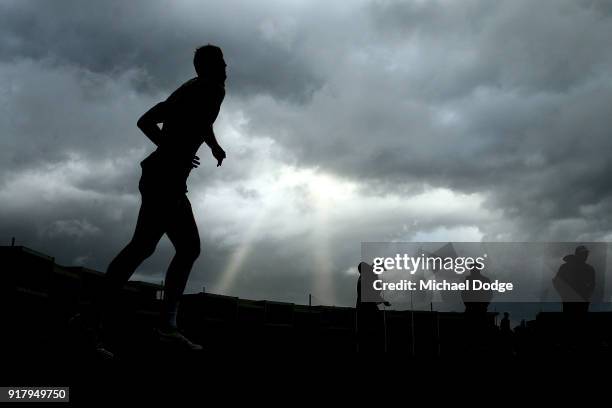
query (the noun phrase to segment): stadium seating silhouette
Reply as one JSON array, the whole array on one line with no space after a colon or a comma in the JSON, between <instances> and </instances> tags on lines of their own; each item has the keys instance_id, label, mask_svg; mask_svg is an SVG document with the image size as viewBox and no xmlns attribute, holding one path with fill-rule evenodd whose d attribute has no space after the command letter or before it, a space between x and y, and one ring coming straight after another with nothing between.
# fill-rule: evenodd
<instances>
[{"instance_id":1,"label":"stadium seating silhouette","mask_svg":"<svg viewBox=\"0 0 612 408\"><path fill-rule=\"evenodd\" d=\"M354 308L321 305L311 306L265 300L253 300L208 293L183 295L178 318L180 327L208 350L231 350L239 353L258 352L353 352L358 349L356 312ZM0 294L6 335L2 339L2 348L13 356L48 357L50 349L58 356L80 356L85 339L70 330L68 323L70 316L91 306L104 274L84 267L67 267L56 264L54 258L22 246L0 246ZM464 313L446 312L385 310L384 314L384 348L390 352L417 357L461 356L470 353L493 355L502 353L499 331L495 322L495 313L488 313L482 325L476 330L470 325ZM563 313L541 312L535 320L515 329L513 344L516 355L535 355L573 352L608 353L612 342L612 312L590 312L578 343L564 344L568 331L568 325ZM115 345L119 354L147 358L164 352L150 335L158 317L163 289L161 285L144 282L129 282L116 302L123 312L113 330L122 333Z\"/></svg>"}]
</instances>

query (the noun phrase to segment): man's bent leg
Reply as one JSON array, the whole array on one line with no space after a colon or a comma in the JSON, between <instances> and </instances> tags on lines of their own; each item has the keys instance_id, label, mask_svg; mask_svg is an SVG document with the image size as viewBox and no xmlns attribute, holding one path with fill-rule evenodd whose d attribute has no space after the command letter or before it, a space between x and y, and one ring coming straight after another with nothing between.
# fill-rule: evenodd
<instances>
[{"instance_id":1,"label":"man's bent leg","mask_svg":"<svg viewBox=\"0 0 612 408\"><path fill-rule=\"evenodd\" d=\"M197 227L189 200L185 195L177 208L176 213L171 215L167 234L170 240L175 247L176 253L169 266L166 277L164 307L162 318L162 324L169 327L175 328L179 301L184 291L193 264L200 254L200 240Z\"/></svg>"},{"instance_id":2,"label":"man's bent leg","mask_svg":"<svg viewBox=\"0 0 612 408\"><path fill-rule=\"evenodd\" d=\"M164 234L167 223L165 217L165 209L155 197L143 197L134 234L131 240L128 244L113 260L108 267L104 280L104 287L101 296L101 308L105 309L112 300L115 294L120 291L141 263L150 256L152 255L159 241Z\"/></svg>"}]
</instances>

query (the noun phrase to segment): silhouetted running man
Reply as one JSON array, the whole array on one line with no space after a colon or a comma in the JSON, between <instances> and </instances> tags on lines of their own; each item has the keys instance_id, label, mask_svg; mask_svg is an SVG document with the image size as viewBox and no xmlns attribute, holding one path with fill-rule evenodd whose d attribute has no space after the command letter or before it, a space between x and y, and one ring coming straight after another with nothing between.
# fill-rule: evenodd
<instances>
[{"instance_id":1,"label":"silhouetted running man","mask_svg":"<svg viewBox=\"0 0 612 408\"><path fill-rule=\"evenodd\" d=\"M575 249L575 253L568 255L563 258L564 264L562 264L553 280L553 283L562 300L564 313L581 315L588 312L589 304L595 288L595 271L593 267L586 262L589 252L585 246L581 245Z\"/></svg>"},{"instance_id":2,"label":"silhouetted running man","mask_svg":"<svg viewBox=\"0 0 612 408\"><path fill-rule=\"evenodd\" d=\"M179 301L184 290L193 264L200 254L200 241L197 227L187 195L186 181L191 170L201 164L196 154L202 143L207 143L219 167L227 156L218 143L213 130L213 124L218 115L225 93L226 66L221 49L210 44L196 49L193 62L197 76L186 82L170 95L166 100L155 105L138 120L137 126L158 148L141 163L142 175L139 184L142 201L134 234L131 240L109 265L105 278L105 289L103 293L102 308L107 309L119 291L142 262L153 254L160 239L166 234L175 248L176 253L167 270L165 282L165 295L160 325L158 332L161 340L196 350L202 348L184 337L177 329L176 319Z\"/></svg>"},{"instance_id":3,"label":"silhouetted running man","mask_svg":"<svg viewBox=\"0 0 612 408\"><path fill-rule=\"evenodd\" d=\"M390 303L384 300L378 291L371 292L375 297L375 301L367 302L362 301L362 283L368 288L372 288L373 283L378 277L374 274L372 266L362 261L358 266L358 271L360 275L358 279L357 286L356 315L357 313L357 332L360 351L384 351L384 345L380 340L384 340L384 323L378 305L383 304L390 307Z\"/></svg>"}]
</instances>

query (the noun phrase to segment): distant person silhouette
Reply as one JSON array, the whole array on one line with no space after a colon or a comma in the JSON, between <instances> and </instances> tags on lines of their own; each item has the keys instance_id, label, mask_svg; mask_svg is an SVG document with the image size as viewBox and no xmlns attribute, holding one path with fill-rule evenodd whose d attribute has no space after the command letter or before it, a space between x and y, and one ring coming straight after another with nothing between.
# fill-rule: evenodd
<instances>
[{"instance_id":1,"label":"distant person silhouette","mask_svg":"<svg viewBox=\"0 0 612 408\"><path fill-rule=\"evenodd\" d=\"M562 264L553 280L553 284L562 299L564 312L570 314L582 315L588 312L589 306L595 287L595 271L593 267L586 262L590 251L585 246L581 245L575 248L574 254L567 255L563 258L564 264Z\"/></svg>"},{"instance_id":2,"label":"distant person silhouette","mask_svg":"<svg viewBox=\"0 0 612 408\"><path fill-rule=\"evenodd\" d=\"M384 300L379 291L374 291L370 294L374 295L373 301L362 301L362 284L368 288L372 288L374 281L379 278L374 274L372 266L365 262L361 262L358 266L359 277L357 283L357 298L356 303L357 325L357 332L360 351L384 351L384 323L381 312L378 308L379 303L390 307L390 303Z\"/></svg>"},{"instance_id":3,"label":"distant person silhouette","mask_svg":"<svg viewBox=\"0 0 612 408\"><path fill-rule=\"evenodd\" d=\"M160 325L157 332L162 341L197 350L202 348L183 336L177 329L176 317L180 298L184 290L193 264L200 254L200 241L197 227L187 194L186 181L192 168L197 168L201 162L196 154L202 143L207 143L219 167L227 156L218 143L213 130L213 125L225 96L226 64L220 47L209 44L196 49L193 61L197 76L187 81L171 94L166 100L155 105L138 119L137 126L158 148L141 162L142 174L139 184L142 201L133 237L127 245L111 262L105 276L105 286L102 296L102 308L106 309L140 264L153 254L160 239L166 234L175 248L176 252L168 268L165 279L165 293Z\"/></svg>"},{"instance_id":4,"label":"distant person silhouette","mask_svg":"<svg viewBox=\"0 0 612 408\"><path fill-rule=\"evenodd\" d=\"M461 292L461 296L465 306L465 313L468 314L480 314L478 315L486 314L489 305L492 298L492 295L490 291L478 290L473 290L473 281L479 280L484 283L489 283L491 282L489 278L483 275L479 269L475 267L475 264L471 264L470 274L464 278L464 282L469 283L470 285L470 289Z\"/></svg>"},{"instance_id":5,"label":"distant person silhouette","mask_svg":"<svg viewBox=\"0 0 612 408\"><path fill-rule=\"evenodd\" d=\"M514 334L512 330L508 312L504 312L503 317L500 323L500 344L503 351L509 354L513 352L513 334Z\"/></svg>"},{"instance_id":6,"label":"distant person silhouette","mask_svg":"<svg viewBox=\"0 0 612 408\"><path fill-rule=\"evenodd\" d=\"M512 333L512 331L510 323L509 314L508 312L504 312L504 316L501 321L500 324L500 330L503 335L507 335Z\"/></svg>"},{"instance_id":7,"label":"distant person silhouette","mask_svg":"<svg viewBox=\"0 0 612 408\"><path fill-rule=\"evenodd\" d=\"M375 280L379 279L376 274L374 274L372 266L365 262L361 262L358 266L359 277L357 284L357 298L356 305L357 309L370 310L374 310L379 311L378 306L379 304L383 304L386 306L390 306L390 303L384 300L381 295L379 291L373 291L376 297L376 301L372 302L362 302L362 291L361 289L363 280L365 284L370 285L367 287L372 287Z\"/></svg>"}]
</instances>

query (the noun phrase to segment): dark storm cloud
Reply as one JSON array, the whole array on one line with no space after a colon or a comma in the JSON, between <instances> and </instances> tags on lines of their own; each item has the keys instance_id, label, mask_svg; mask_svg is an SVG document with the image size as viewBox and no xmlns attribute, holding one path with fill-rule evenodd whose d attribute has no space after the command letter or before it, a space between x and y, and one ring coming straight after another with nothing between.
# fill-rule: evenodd
<instances>
[{"instance_id":1,"label":"dark storm cloud","mask_svg":"<svg viewBox=\"0 0 612 408\"><path fill-rule=\"evenodd\" d=\"M195 47L211 42L222 46L231 74L230 92L242 95L265 93L294 101L306 101L321 83L305 57L292 49L299 41L299 33L277 33L272 29L266 29L270 24L268 10L241 2L218 2L196 3L199 7L188 9L195 4L158 0L121 1L115 0L92 4L76 0L45 1L26 0L0 4L0 24L3 34L0 40L0 58L6 62L17 58L52 59L61 64L76 65L96 73L117 74L129 69L141 69L143 74L134 78L134 84L143 89L169 90L195 74L190 64ZM287 43L282 36L294 36L293 42Z\"/></svg>"},{"instance_id":2,"label":"dark storm cloud","mask_svg":"<svg viewBox=\"0 0 612 408\"><path fill-rule=\"evenodd\" d=\"M610 230L606 212L593 211L584 215L582 207L597 208L610 199L612 188L606 181L610 172L609 158L611 153L609 110L612 105L612 50L607 43L612 36L612 18L597 2L521 1L416 2L376 1L365 7L375 40L370 48L362 48L362 58L347 57L333 66L344 74L315 96L314 102L298 116L281 108L275 110L273 101L262 101L252 106L254 132L273 135L287 146L292 146L303 164L325 166L336 173L371 181L392 190L400 183L424 183L469 192L482 192L488 194L490 207L502 209L521 226L512 233L523 239L572 239L579 231L570 229L559 234L552 226L560 220L586 217L590 224L601 223L607 228L590 231L601 238L601 232ZM265 110L274 120L261 120Z\"/></svg>"},{"instance_id":3,"label":"dark storm cloud","mask_svg":"<svg viewBox=\"0 0 612 408\"><path fill-rule=\"evenodd\" d=\"M2 177L25 168L69 160L71 155L86 155L93 160L99 158L116 157L118 152L124 153L132 149L142 149L142 138L136 136L135 120L154 99L137 95L131 88L131 82L136 72L127 72L113 78L71 66L56 66L47 61L19 60L12 62L0 62L0 71L5 87L2 99L0 126L2 132L0 162L5 168Z\"/></svg>"},{"instance_id":4,"label":"dark storm cloud","mask_svg":"<svg viewBox=\"0 0 612 408\"><path fill-rule=\"evenodd\" d=\"M422 2L374 1L369 8L374 26L381 37L399 43L413 41L418 42L424 65L429 71L423 85L417 88L432 97L461 97L479 87L490 87L521 90L527 92L564 92L598 75L604 74L612 59L607 39L611 33L609 14L597 6L596 2L576 2L549 0L534 2L526 0L494 2L483 0L469 0L461 2L437 1Z\"/></svg>"}]
</instances>

